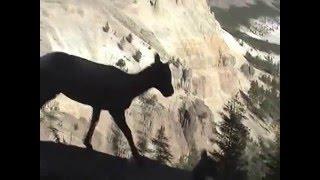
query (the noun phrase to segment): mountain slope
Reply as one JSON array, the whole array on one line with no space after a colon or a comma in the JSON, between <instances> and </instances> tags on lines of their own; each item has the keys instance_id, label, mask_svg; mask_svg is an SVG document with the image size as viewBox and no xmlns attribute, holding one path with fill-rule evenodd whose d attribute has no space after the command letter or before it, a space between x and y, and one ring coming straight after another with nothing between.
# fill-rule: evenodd
<instances>
[{"instance_id":1,"label":"mountain slope","mask_svg":"<svg viewBox=\"0 0 320 180\"><path fill-rule=\"evenodd\" d=\"M212 139L216 139L216 123L222 120L220 114L225 104L241 90L245 92L250 88L250 80L241 72L241 67L246 61L242 54L236 51L224 38L223 31L215 18L205 0L172 0L136 1L126 0L122 1L100 0L87 1L83 0L42 0L40 3L41 7L40 32L40 55L53 51L61 51L80 56L99 63L113 65L129 73L136 73L153 63L153 52L159 52L163 61L173 62L170 66L172 73L175 92L172 97L164 98L157 90L152 89L135 99L126 113L127 122L132 130L135 142L139 141L142 135L147 144L147 149L153 149L151 141L160 127L164 125L170 144L170 148L174 155L173 163L177 163L183 156L188 155L193 147L199 150L206 149L211 151L215 149ZM57 135L66 143L82 146L81 141L87 129L92 109L88 106L73 101L62 95L60 95L43 109L44 119L41 123L41 140L54 140ZM93 138L93 147L99 151L112 153L112 143L114 133L110 130L115 127L108 112L104 111L101 115L99 124ZM248 126L252 129L251 135L257 138L261 136L268 139L273 135L253 119L249 118ZM131 153L127 150L121 155L128 158ZM53 116L53 121L48 120L48 113ZM50 127L56 128L55 135ZM152 156L152 153L146 153L145 156ZM127 149L127 145L123 145L122 149Z\"/></svg>"}]
</instances>

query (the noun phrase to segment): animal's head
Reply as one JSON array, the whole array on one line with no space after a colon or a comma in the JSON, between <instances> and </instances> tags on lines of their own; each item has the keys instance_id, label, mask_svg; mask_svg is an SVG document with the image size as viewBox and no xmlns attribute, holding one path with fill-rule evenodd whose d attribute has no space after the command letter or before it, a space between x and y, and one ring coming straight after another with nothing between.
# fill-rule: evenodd
<instances>
[{"instance_id":1,"label":"animal's head","mask_svg":"<svg viewBox=\"0 0 320 180\"><path fill-rule=\"evenodd\" d=\"M169 67L169 63L163 63L160 61L160 57L158 53L156 53L154 57L155 58L155 62L152 66L155 78L155 83L154 87L160 91L163 96L167 97L171 96L174 92L174 90L172 84L172 78L171 71Z\"/></svg>"}]
</instances>

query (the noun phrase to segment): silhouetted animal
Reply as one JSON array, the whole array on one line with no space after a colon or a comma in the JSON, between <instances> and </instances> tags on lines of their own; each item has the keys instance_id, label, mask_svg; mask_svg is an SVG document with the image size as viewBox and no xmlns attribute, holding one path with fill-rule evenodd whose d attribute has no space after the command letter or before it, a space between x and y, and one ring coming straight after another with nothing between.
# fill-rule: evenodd
<instances>
[{"instance_id":1,"label":"silhouetted animal","mask_svg":"<svg viewBox=\"0 0 320 180\"><path fill-rule=\"evenodd\" d=\"M161 63L159 54L155 53L155 63L150 66L141 72L136 74L128 74L112 66L108 66L92 62L83 58L60 52L53 52L40 57L40 108L48 101L54 98L57 94L62 93L68 97L78 102L92 106L93 110L90 126L84 141L86 147L92 150L91 140L94 130L98 122L101 110L108 110L112 116L114 121L122 131L128 141L133 155L136 159L139 158L139 154L134 144L130 129L126 124L124 111L130 106L132 99L153 87L157 89L166 97L171 96L174 92L171 81L171 73L168 63Z\"/></svg>"}]
</instances>

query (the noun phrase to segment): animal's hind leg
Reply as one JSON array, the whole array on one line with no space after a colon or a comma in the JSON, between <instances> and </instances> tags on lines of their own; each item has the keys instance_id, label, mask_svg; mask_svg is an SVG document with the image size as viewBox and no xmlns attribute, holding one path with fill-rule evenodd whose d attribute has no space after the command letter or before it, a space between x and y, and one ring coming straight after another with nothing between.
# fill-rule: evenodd
<instances>
[{"instance_id":1,"label":"animal's hind leg","mask_svg":"<svg viewBox=\"0 0 320 180\"><path fill-rule=\"evenodd\" d=\"M91 144L91 140L96 126L99 120L101 109L93 107L93 111L92 115L89 129L86 136L84 140L84 145L89 149L93 149Z\"/></svg>"},{"instance_id":2,"label":"animal's hind leg","mask_svg":"<svg viewBox=\"0 0 320 180\"><path fill-rule=\"evenodd\" d=\"M125 136L128 142L132 152L133 157L137 159L139 162L139 158L140 156L134 144L134 143L130 128L128 126L125 119L124 111L120 110L118 111L110 111L110 113L112 116L114 120L114 121L123 133Z\"/></svg>"}]
</instances>

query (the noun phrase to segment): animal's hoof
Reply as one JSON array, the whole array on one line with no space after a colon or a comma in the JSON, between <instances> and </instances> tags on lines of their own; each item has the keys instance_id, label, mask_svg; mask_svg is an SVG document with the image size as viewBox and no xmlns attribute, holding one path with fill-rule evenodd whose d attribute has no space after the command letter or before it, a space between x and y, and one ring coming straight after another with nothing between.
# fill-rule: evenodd
<instances>
[{"instance_id":1,"label":"animal's hoof","mask_svg":"<svg viewBox=\"0 0 320 180\"><path fill-rule=\"evenodd\" d=\"M94 150L93 149L92 145L88 145L87 144L86 149L90 150Z\"/></svg>"},{"instance_id":2,"label":"animal's hoof","mask_svg":"<svg viewBox=\"0 0 320 180\"><path fill-rule=\"evenodd\" d=\"M138 166L143 166L144 163L143 158L142 156L138 155L134 156L129 159L129 162L134 164Z\"/></svg>"},{"instance_id":3,"label":"animal's hoof","mask_svg":"<svg viewBox=\"0 0 320 180\"><path fill-rule=\"evenodd\" d=\"M91 150L93 150L93 148L91 144L86 142L84 142L84 144L86 147L86 149Z\"/></svg>"}]
</instances>

